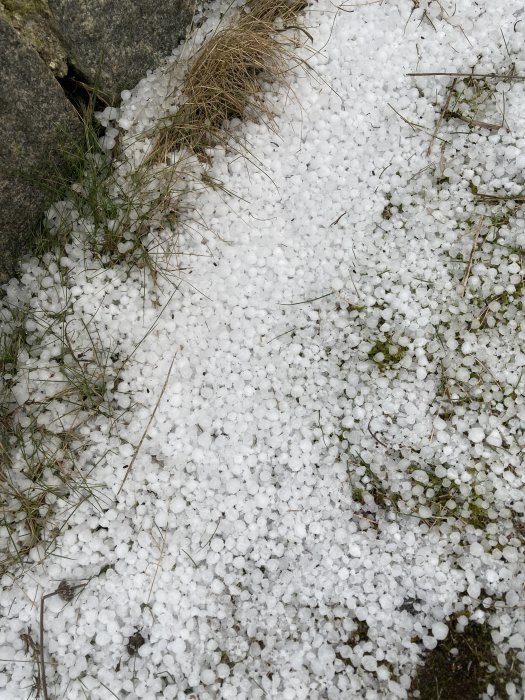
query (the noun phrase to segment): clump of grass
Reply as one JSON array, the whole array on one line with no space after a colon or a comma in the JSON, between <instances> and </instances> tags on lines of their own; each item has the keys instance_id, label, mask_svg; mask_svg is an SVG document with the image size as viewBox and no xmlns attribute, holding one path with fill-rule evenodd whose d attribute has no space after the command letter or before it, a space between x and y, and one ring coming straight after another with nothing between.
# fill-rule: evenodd
<instances>
[{"instance_id":1,"label":"clump of grass","mask_svg":"<svg viewBox=\"0 0 525 700\"><path fill-rule=\"evenodd\" d=\"M72 238L77 239L86 250L105 267L123 266L148 271L155 281L158 274L166 275L179 267L176 261L178 236L176 232L182 195L188 186L183 157L175 164L134 163L133 140L129 139L125 143L119 135L112 153L102 146L103 131L96 121L97 96L94 92L81 110L84 137L78 146L63 152L68 164L66 177L58 172L52 172L44 183L55 202L42 222L34 252L39 257L51 251L59 260L66 245Z\"/></svg>"},{"instance_id":2,"label":"clump of grass","mask_svg":"<svg viewBox=\"0 0 525 700\"><path fill-rule=\"evenodd\" d=\"M18 359L21 349L26 348L26 333L24 323L27 313L27 307L23 304L21 307L10 309L8 307L0 308L0 488L7 478L7 468L12 439L14 433L13 414L13 403L12 388L17 376Z\"/></svg>"},{"instance_id":3,"label":"clump of grass","mask_svg":"<svg viewBox=\"0 0 525 700\"><path fill-rule=\"evenodd\" d=\"M487 80L479 79L464 78L455 79L450 87L451 98L447 110L443 112L443 120L458 120L473 128L483 128L491 130L496 130L502 127L503 123L497 124L487 121L484 117L484 113L494 107L494 99L497 94L493 80L492 84Z\"/></svg>"},{"instance_id":4,"label":"clump of grass","mask_svg":"<svg viewBox=\"0 0 525 700\"><path fill-rule=\"evenodd\" d=\"M227 125L235 118L257 120L262 119L271 124L272 116L261 91L261 80L282 81L289 70L290 39L283 36L280 31L297 21L297 13L307 5L303 0L253 0L246 4L238 20L231 26L216 33L197 54L184 80L181 91L184 102L160 130L153 151L156 160L166 161L168 154L173 151L186 149L194 153L203 154L207 148L231 142L231 131Z\"/></svg>"},{"instance_id":5,"label":"clump of grass","mask_svg":"<svg viewBox=\"0 0 525 700\"><path fill-rule=\"evenodd\" d=\"M85 102L79 103L76 107L80 123L80 138L72 141L66 132L60 132L56 135L61 149L62 165L59 169L53 162L46 172L37 174L39 187L46 192L49 203L59 202L63 205L65 198L69 200L73 192L71 183L80 183L91 175L92 180L95 169L99 173L98 180L110 168L110 159L103 151L100 144L100 139L103 135L103 130L94 118L96 108L99 103L96 89L92 88L86 96ZM69 206L62 206L57 210L54 204L50 211L61 211L60 226L57 222L50 228L48 215L42 217L39 229L36 233L31 252L40 259L47 253L62 254L65 246L70 240L73 219L66 216L66 210L69 214L73 207L72 202L68 202Z\"/></svg>"},{"instance_id":6,"label":"clump of grass","mask_svg":"<svg viewBox=\"0 0 525 700\"><path fill-rule=\"evenodd\" d=\"M4 298L0 304L2 327L2 344L0 356L0 383L2 410L0 426L0 576L16 562L21 563L26 555L39 543L47 552L61 530L56 514L69 510L93 495L95 488L76 466L86 443L79 432L90 417L103 414L112 421L112 400L121 367L110 347L85 321L74 319L69 304L55 313L24 303L9 305L9 298Z\"/></svg>"},{"instance_id":7,"label":"clump of grass","mask_svg":"<svg viewBox=\"0 0 525 700\"><path fill-rule=\"evenodd\" d=\"M38 431L34 425L31 430L22 431L19 427L16 432L16 443L11 453L13 456L9 463L2 465L0 476L0 496L1 516L0 521L3 531L0 565L0 575L8 570L14 562L21 563L26 555L37 545L43 545L43 550L49 550L61 528L52 525L55 515L59 508L66 508L74 492L81 499L84 493L83 486L88 486L87 481L83 484L75 474L72 466L75 455L62 447L53 445L53 441L45 431Z\"/></svg>"}]
</instances>

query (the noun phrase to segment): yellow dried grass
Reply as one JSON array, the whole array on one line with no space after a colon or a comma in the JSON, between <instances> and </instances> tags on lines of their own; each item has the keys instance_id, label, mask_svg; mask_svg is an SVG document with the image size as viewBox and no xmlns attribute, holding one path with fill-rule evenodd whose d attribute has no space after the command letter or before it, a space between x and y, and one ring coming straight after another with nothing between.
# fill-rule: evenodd
<instances>
[{"instance_id":1,"label":"yellow dried grass","mask_svg":"<svg viewBox=\"0 0 525 700\"><path fill-rule=\"evenodd\" d=\"M289 70L289 63L295 43L283 30L296 27L297 13L307 5L303 0L251 0L243 9L235 24L216 33L197 54L185 77L182 89L183 103L179 108L160 129L153 148L154 160L165 160L168 154L174 150L187 149L195 153L201 153L207 148L230 141L231 136L228 130L228 123L234 118L255 120L262 119L271 123L272 115L265 103L260 80L283 81Z\"/></svg>"}]
</instances>

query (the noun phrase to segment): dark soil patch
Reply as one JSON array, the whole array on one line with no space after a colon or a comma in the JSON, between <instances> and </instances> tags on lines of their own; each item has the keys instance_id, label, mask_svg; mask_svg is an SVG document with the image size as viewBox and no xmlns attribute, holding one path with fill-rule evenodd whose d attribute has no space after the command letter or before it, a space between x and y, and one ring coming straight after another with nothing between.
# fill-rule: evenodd
<instances>
[{"instance_id":1,"label":"dark soil patch","mask_svg":"<svg viewBox=\"0 0 525 700\"><path fill-rule=\"evenodd\" d=\"M412 682L409 698L423 700L479 700L486 691L489 684L495 687L495 697L503 700L508 697L505 685L510 682L520 683L520 667L515 659L508 659L507 665L502 666L497 659L489 623L478 624L473 622L469 623L463 632L456 632L456 619L452 618L448 621L450 632L446 639L439 642L436 648L425 655L424 660Z\"/></svg>"}]
</instances>

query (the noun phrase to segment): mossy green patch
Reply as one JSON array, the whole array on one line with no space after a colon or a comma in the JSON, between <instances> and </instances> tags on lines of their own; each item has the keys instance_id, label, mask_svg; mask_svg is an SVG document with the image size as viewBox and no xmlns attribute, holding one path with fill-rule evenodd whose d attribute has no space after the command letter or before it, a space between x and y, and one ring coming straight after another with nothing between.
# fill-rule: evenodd
<instances>
[{"instance_id":1,"label":"mossy green patch","mask_svg":"<svg viewBox=\"0 0 525 700\"><path fill-rule=\"evenodd\" d=\"M388 469L380 469L367 461L363 455L352 450L348 443L346 430L342 432L340 439L342 455L346 455L348 479L351 486L352 501L359 505L361 514L370 518L370 523L375 524L376 515L378 511L395 513L399 515L419 518L431 526L446 522L451 529L462 532L467 525L477 530L484 530L490 521L489 512L492 499L491 493L487 493L485 501L477 494L477 485L486 482L487 469L482 464L471 468L469 487L447 476L449 465L443 464L420 464L414 461L407 465L401 453L394 455Z\"/></svg>"},{"instance_id":2,"label":"mossy green patch","mask_svg":"<svg viewBox=\"0 0 525 700\"><path fill-rule=\"evenodd\" d=\"M397 345L393 340L392 334L385 333L382 340L378 339L368 353L369 359L373 361L381 371L391 368L400 362L407 352L407 348Z\"/></svg>"}]
</instances>

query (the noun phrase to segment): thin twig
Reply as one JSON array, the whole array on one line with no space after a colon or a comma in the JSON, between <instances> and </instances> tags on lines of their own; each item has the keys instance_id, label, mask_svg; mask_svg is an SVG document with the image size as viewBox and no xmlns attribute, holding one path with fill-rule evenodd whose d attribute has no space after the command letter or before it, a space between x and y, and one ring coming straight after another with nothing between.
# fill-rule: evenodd
<instances>
[{"instance_id":1,"label":"thin twig","mask_svg":"<svg viewBox=\"0 0 525 700\"><path fill-rule=\"evenodd\" d=\"M312 44L314 41L313 36L304 28L298 25L288 25L284 27L279 29L274 29L275 32L278 33L284 32L289 30L292 29L302 32L308 37Z\"/></svg>"},{"instance_id":2,"label":"thin twig","mask_svg":"<svg viewBox=\"0 0 525 700\"><path fill-rule=\"evenodd\" d=\"M322 434L323 442L325 446L326 449L328 446L326 442L323 428L321 422L321 412L322 411L318 410L318 414L319 420L318 424Z\"/></svg>"},{"instance_id":3,"label":"thin twig","mask_svg":"<svg viewBox=\"0 0 525 700\"><path fill-rule=\"evenodd\" d=\"M125 483L138 456L141 447L144 441L160 404L162 398L165 392L178 351L176 351L173 357L161 391L149 420L140 440L137 447L134 455L128 467L125 475L120 487L119 488L116 495L119 495Z\"/></svg>"},{"instance_id":4,"label":"thin twig","mask_svg":"<svg viewBox=\"0 0 525 700\"><path fill-rule=\"evenodd\" d=\"M485 216L483 214L480 218L474 234L471 250L469 258L463 279L462 284L462 290L461 294L462 298L465 295L468 282L473 264L474 257L477 246L478 239L481 231Z\"/></svg>"},{"instance_id":5,"label":"thin twig","mask_svg":"<svg viewBox=\"0 0 525 700\"><path fill-rule=\"evenodd\" d=\"M489 202L496 201L513 201L517 203L525 203L525 195L501 195L486 193L479 193L475 196L477 200Z\"/></svg>"},{"instance_id":6,"label":"thin twig","mask_svg":"<svg viewBox=\"0 0 525 700\"><path fill-rule=\"evenodd\" d=\"M420 129L424 131L427 129L423 126L411 121L405 117L389 103L386 104L394 111L394 113L401 119L414 130L416 129Z\"/></svg>"},{"instance_id":7,"label":"thin twig","mask_svg":"<svg viewBox=\"0 0 525 700\"><path fill-rule=\"evenodd\" d=\"M367 428L370 434L374 439L377 443L381 445L387 449L389 449L388 445L383 442L377 437L377 433L373 432L371 428L371 423L373 419L373 417L372 417L369 422Z\"/></svg>"},{"instance_id":8,"label":"thin twig","mask_svg":"<svg viewBox=\"0 0 525 700\"><path fill-rule=\"evenodd\" d=\"M502 29L500 27L500 32L503 39L503 40L508 57L511 58L511 54L510 54L508 45L504 34Z\"/></svg>"},{"instance_id":9,"label":"thin twig","mask_svg":"<svg viewBox=\"0 0 525 700\"><path fill-rule=\"evenodd\" d=\"M456 84L457 80L455 77L448 89L447 97L432 135L431 140L427 149L427 156L430 156L434 142L437 136L445 115L448 111L448 109L452 95L453 90Z\"/></svg>"},{"instance_id":10,"label":"thin twig","mask_svg":"<svg viewBox=\"0 0 525 700\"><path fill-rule=\"evenodd\" d=\"M219 527L221 520L221 518L220 517L215 528L212 534L204 545L202 545L200 551L209 545L211 541L215 535Z\"/></svg>"},{"instance_id":11,"label":"thin twig","mask_svg":"<svg viewBox=\"0 0 525 700\"><path fill-rule=\"evenodd\" d=\"M345 3L336 7L341 11L349 13L353 12L353 10L348 8L364 7L375 4L382 4L384 0L369 0L368 2L356 3Z\"/></svg>"},{"instance_id":12,"label":"thin twig","mask_svg":"<svg viewBox=\"0 0 525 700\"><path fill-rule=\"evenodd\" d=\"M525 76L517 75L504 75L492 73L483 74L467 73L437 72L415 72L406 74L407 77L442 77L465 78L470 78L475 80L494 79L505 81L525 81Z\"/></svg>"},{"instance_id":13,"label":"thin twig","mask_svg":"<svg viewBox=\"0 0 525 700\"><path fill-rule=\"evenodd\" d=\"M197 564L191 556L185 549L181 548L181 551L185 553L191 561L196 568L198 568L198 566Z\"/></svg>"},{"instance_id":14,"label":"thin twig","mask_svg":"<svg viewBox=\"0 0 525 700\"><path fill-rule=\"evenodd\" d=\"M295 327L292 328L272 338L265 343L268 344L275 340L288 334L289 333L293 332L298 329Z\"/></svg>"},{"instance_id":15,"label":"thin twig","mask_svg":"<svg viewBox=\"0 0 525 700\"><path fill-rule=\"evenodd\" d=\"M44 611L45 607L44 604L46 599L55 595L56 591L55 592L42 595L40 605L39 635L40 639L40 677L43 700L48 700L47 684L45 668L44 647Z\"/></svg>"},{"instance_id":16,"label":"thin twig","mask_svg":"<svg viewBox=\"0 0 525 700\"><path fill-rule=\"evenodd\" d=\"M43 700L48 700L49 698L47 688L47 684L45 668L44 647L44 634L45 630L44 625L45 600L60 594L63 598L64 594L64 589L62 583L55 591L41 596L40 607L39 630L39 657L41 688L42 690ZM72 592L79 588L84 588L86 584L78 584L80 585L70 586L67 589L68 596L65 600L71 600L73 596ZM71 598L68 597L71 594Z\"/></svg>"},{"instance_id":17,"label":"thin twig","mask_svg":"<svg viewBox=\"0 0 525 700\"><path fill-rule=\"evenodd\" d=\"M331 223L329 227L332 227L336 225L347 213L345 210L335 221L334 221Z\"/></svg>"},{"instance_id":18,"label":"thin twig","mask_svg":"<svg viewBox=\"0 0 525 700\"><path fill-rule=\"evenodd\" d=\"M362 515L362 513L358 512L354 512L353 514L352 512L352 517L357 517L362 519L372 524L377 526L378 522L366 516Z\"/></svg>"},{"instance_id":19,"label":"thin twig","mask_svg":"<svg viewBox=\"0 0 525 700\"><path fill-rule=\"evenodd\" d=\"M150 604L149 603L154 585L161 563L166 543L167 531L167 525L162 538L162 543L160 549L159 556L154 574L150 588L147 599L146 604Z\"/></svg>"},{"instance_id":20,"label":"thin twig","mask_svg":"<svg viewBox=\"0 0 525 700\"><path fill-rule=\"evenodd\" d=\"M441 145L440 153L439 168L440 176L442 179L444 175L445 165L445 145L443 142Z\"/></svg>"},{"instance_id":21,"label":"thin twig","mask_svg":"<svg viewBox=\"0 0 525 700\"><path fill-rule=\"evenodd\" d=\"M451 110L447 110L443 115L443 119L450 119L454 118L462 121L470 126L474 126L479 128L483 128L491 130L498 130L504 126L504 124L496 124L479 121L470 118L463 115L459 112Z\"/></svg>"},{"instance_id":22,"label":"thin twig","mask_svg":"<svg viewBox=\"0 0 525 700\"><path fill-rule=\"evenodd\" d=\"M426 133L433 135L433 133L426 127L411 121L405 117L389 103L387 104L394 112L400 119L408 125L414 130L419 129ZM435 134L434 138L445 143L449 143L446 140L436 135Z\"/></svg>"},{"instance_id":23,"label":"thin twig","mask_svg":"<svg viewBox=\"0 0 525 700\"><path fill-rule=\"evenodd\" d=\"M485 369L488 374L493 378L497 385L498 385L499 389L503 391L503 388L501 384L490 368L480 360L476 357L474 357L474 360L484 369Z\"/></svg>"},{"instance_id":24,"label":"thin twig","mask_svg":"<svg viewBox=\"0 0 525 700\"><path fill-rule=\"evenodd\" d=\"M298 305L306 303L310 303L316 301L334 294L333 290L330 292L322 295L318 297L302 301L289 303L281 303L280 305L292 306L293 305Z\"/></svg>"}]
</instances>

